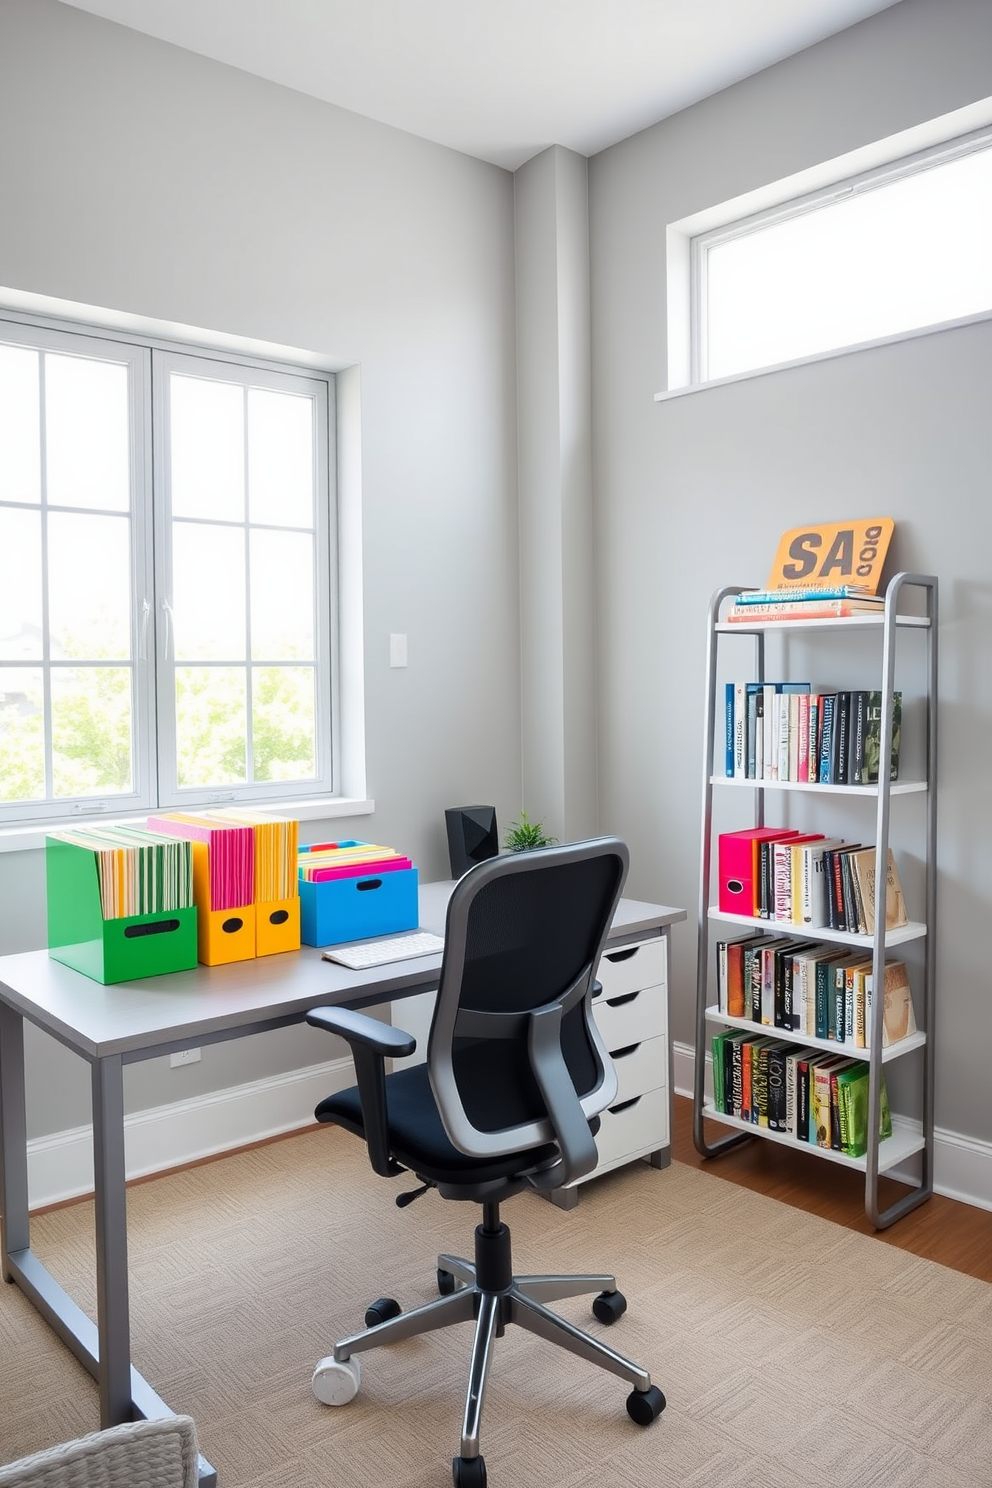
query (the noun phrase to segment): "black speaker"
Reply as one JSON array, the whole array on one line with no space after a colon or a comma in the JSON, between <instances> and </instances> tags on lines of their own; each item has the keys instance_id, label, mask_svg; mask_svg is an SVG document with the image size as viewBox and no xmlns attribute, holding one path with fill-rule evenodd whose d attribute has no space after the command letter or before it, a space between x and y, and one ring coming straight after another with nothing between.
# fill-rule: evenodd
<instances>
[{"instance_id":1,"label":"black speaker","mask_svg":"<svg viewBox=\"0 0 992 1488\"><path fill-rule=\"evenodd\" d=\"M445 809L445 815L451 876L457 880L475 864L498 854L498 840L495 808L487 804Z\"/></svg>"}]
</instances>

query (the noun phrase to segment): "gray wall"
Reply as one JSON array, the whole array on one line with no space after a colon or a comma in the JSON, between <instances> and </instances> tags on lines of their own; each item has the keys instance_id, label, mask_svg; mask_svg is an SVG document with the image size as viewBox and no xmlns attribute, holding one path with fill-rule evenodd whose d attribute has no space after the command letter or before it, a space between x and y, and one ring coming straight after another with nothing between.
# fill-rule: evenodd
<instances>
[{"instance_id":1,"label":"gray wall","mask_svg":"<svg viewBox=\"0 0 992 1488\"><path fill-rule=\"evenodd\" d=\"M592 822L597 801L522 799L522 785L548 779L540 719L556 730L553 752L568 766L567 728L597 685L584 660L566 705L567 648L535 713L532 745L521 727L521 650L543 663L549 636L521 634L518 551L513 179L506 173L46 0L0 0L0 286L305 348L355 372L361 386L368 786L376 816L334 825L404 845L429 877L444 873L443 806L490 799L506 821L524 806ZM992 7L984 0L902 0L896 7L603 153L588 164L592 338L592 469L598 670L598 827L623 833L632 845L631 893L693 908L696 900L705 607L717 585L764 581L779 532L801 521L885 512L897 520L895 565L936 571L942 582L938 1123L981 1140L992 1139L986 1068L992 1021L983 954L992 862L987 736L992 694L989 581L992 326L957 330L655 404L665 380L665 224L985 96L992 76ZM560 402L553 437L520 419L524 477L552 458L558 511L544 550L567 562L554 584L582 573L585 442L575 433L586 345L574 288L584 273L584 177L559 151L519 177L521 295L537 292L550 259L558 307L538 306L538 351L560 361L521 370ZM146 1107L329 1057L299 1030L206 1050L201 1067L146 1070L129 1103ZM0 854L0 953L44 944L41 854ZM32 1039L33 1135L86 1120L85 1080L67 1054ZM691 925L675 931L674 1033L691 1043L695 937ZM388 669L389 632L409 633L410 668ZM844 658L835 679L858 681Z\"/></svg>"},{"instance_id":2,"label":"gray wall","mask_svg":"<svg viewBox=\"0 0 992 1488\"><path fill-rule=\"evenodd\" d=\"M636 893L690 907L690 928L675 934L674 1035L692 1044L706 606L718 586L765 583L780 532L803 522L887 513L897 521L892 568L935 572L941 582L937 1125L987 1141L992 1139L992 1107L987 1094L992 1022L987 955L992 875L992 789L989 782L989 716L992 709L992 508L988 499L992 449L992 323L977 324L655 403L666 377L665 224L987 96L992 78L992 7L984 0L903 0L899 5L604 152L590 162L594 430L600 614L600 803L602 823L629 838ZM821 685L856 685L861 656L833 657L800 674Z\"/></svg>"},{"instance_id":3,"label":"gray wall","mask_svg":"<svg viewBox=\"0 0 992 1488\"><path fill-rule=\"evenodd\" d=\"M513 182L509 173L47 0L3 0L0 15L0 286L306 349L338 367L358 366L361 388L367 762L374 817L334 823L335 832L374 833L414 855L425 877L447 876L443 807L490 800L505 824L520 807L520 729L516 485ZM331 1057L330 1041L296 1030L206 1049L202 1064L170 1072L161 1060L141 1068L141 1086L128 1101L142 1108ZM86 1074L71 1057L39 1037L31 1040L31 1134L60 1130L87 1120ZM0 853L0 953L45 945L44 884L41 852ZM409 635L409 667L388 668L389 633ZM307 823L309 841L328 835L327 824Z\"/></svg>"}]
</instances>

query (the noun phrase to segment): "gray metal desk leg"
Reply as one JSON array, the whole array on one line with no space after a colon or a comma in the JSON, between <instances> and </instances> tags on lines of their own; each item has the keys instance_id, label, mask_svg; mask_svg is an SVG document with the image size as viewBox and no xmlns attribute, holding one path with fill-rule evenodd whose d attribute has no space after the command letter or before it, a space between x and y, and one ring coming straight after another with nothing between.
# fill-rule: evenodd
<instances>
[{"instance_id":1,"label":"gray metal desk leg","mask_svg":"<svg viewBox=\"0 0 992 1488\"><path fill-rule=\"evenodd\" d=\"M0 1005L0 1216L0 1274L8 1283L15 1279L10 1263L10 1253L25 1250L29 1245L29 1214L24 1060L23 1018L6 1005Z\"/></svg>"},{"instance_id":2,"label":"gray metal desk leg","mask_svg":"<svg viewBox=\"0 0 992 1488\"><path fill-rule=\"evenodd\" d=\"M107 1427L132 1420L132 1394L131 1383L122 1060L119 1055L99 1059L92 1067L92 1085L97 1303L99 1343L98 1379L102 1427Z\"/></svg>"},{"instance_id":3,"label":"gray metal desk leg","mask_svg":"<svg viewBox=\"0 0 992 1488\"><path fill-rule=\"evenodd\" d=\"M142 1416L146 1418L168 1414L170 1409L131 1367L127 1242L126 1177L122 1061L118 1055L99 1060L92 1066L92 1088L98 1345L99 1355L96 1372L99 1389L102 1426L111 1426ZM218 1474L201 1453L198 1458L198 1478L201 1488L215 1488Z\"/></svg>"}]
</instances>

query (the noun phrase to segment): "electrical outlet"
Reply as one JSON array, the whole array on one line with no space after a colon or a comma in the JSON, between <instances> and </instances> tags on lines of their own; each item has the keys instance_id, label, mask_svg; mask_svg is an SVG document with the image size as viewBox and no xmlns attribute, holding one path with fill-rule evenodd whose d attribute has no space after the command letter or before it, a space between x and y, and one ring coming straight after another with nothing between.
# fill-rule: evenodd
<instances>
[{"instance_id":1,"label":"electrical outlet","mask_svg":"<svg viewBox=\"0 0 992 1488\"><path fill-rule=\"evenodd\" d=\"M170 1067L175 1068L201 1061L201 1052L200 1048L189 1048L175 1052L170 1055Z\"/></svg>"}]
</instances>

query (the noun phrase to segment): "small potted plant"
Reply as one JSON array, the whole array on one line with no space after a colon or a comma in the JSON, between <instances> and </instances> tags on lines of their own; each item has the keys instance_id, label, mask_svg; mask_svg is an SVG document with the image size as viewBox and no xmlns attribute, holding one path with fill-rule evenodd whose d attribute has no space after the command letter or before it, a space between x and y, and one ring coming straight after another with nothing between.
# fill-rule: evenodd
<instances>
[{"instance_id":1,"label":"small potted plant","mask_svg":"<svg viewBox=\"0 0 992 1488\"><path fill-rule=\"evenodd\" d=\"M518 821L511 824L504 837L504 847L512 852L526 851L555 845L557 839L545 833L543 821L531 822L526 811L521 809Z\"/></svg>"}]
</instances>

